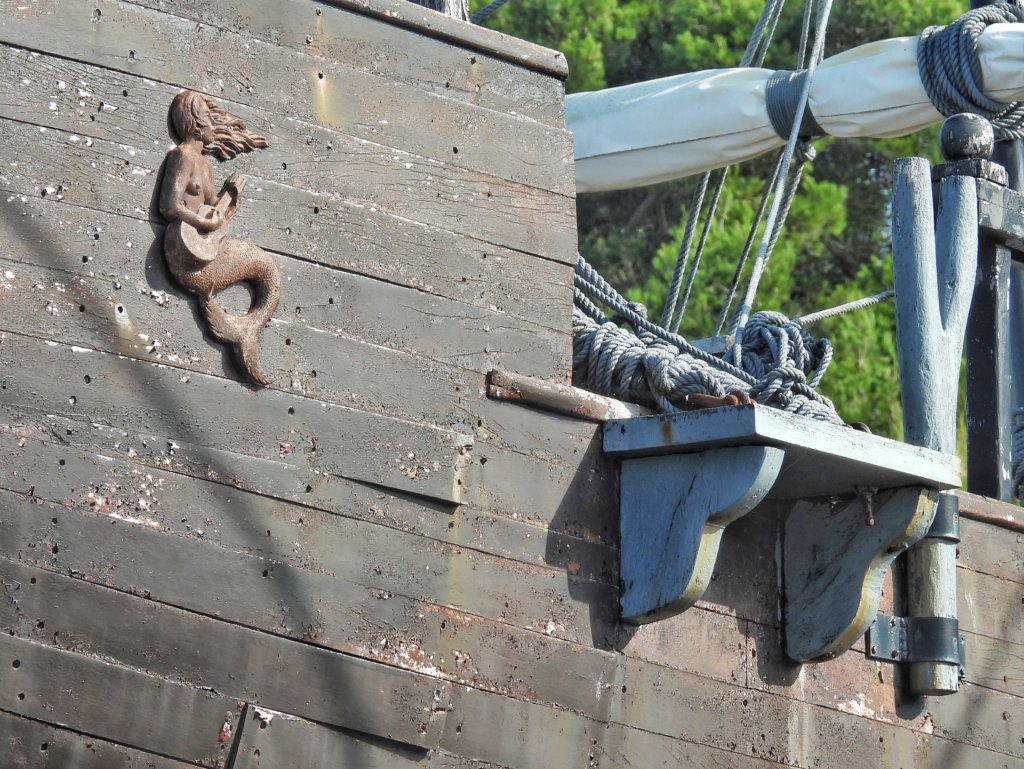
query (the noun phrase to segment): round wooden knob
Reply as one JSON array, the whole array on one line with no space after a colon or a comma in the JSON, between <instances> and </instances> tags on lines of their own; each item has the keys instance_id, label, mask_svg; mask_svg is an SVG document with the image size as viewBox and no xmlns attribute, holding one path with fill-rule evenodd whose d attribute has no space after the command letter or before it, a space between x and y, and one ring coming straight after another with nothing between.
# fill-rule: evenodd
<instances>
[{"instance_id":1,"label":"round wooden knob","mask_svg":"<svg viewBox=\"0 0 1024 769\"><path fill-rule=\"evenodd\" d=\"M947 118L942 127L940 138L941 150L946 160L951 161L976 158L989 159L994 149L994 133L990 122L982 116L966 113L961 113Z\"/></svg>"}]
</instances>

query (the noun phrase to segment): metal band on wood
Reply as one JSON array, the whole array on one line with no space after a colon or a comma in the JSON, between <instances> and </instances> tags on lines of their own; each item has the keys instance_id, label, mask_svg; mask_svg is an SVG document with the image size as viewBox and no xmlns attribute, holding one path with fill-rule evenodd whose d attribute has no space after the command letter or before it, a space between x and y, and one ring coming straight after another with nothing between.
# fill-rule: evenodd
<instances>
[{"instance_id":1,"label":"metal band on wood","mask_svg":"<svg viewBox=\"0 0 1024 769\"><path fill-rule=\"evenodd\" d=\"M773 73L766 82L765 100L767 112L773 128L782 139L788 140L791 134L799 100L807 74L806 70L791 71L780 70ZM803 137L822 136L827 132L817 123L808 104L804 111L801 122L799 136Z\"/></svg>"}]
</instances>

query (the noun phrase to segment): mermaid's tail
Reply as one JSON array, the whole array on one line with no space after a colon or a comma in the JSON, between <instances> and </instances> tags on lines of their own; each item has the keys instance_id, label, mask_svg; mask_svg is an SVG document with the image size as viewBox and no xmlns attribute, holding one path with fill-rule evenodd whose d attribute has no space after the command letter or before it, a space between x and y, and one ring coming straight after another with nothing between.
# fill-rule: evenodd
<instances>
[{"instance_id":1,"label":"mermaid's tail","mask_svg":"<svg viewBox=\"0 0 1024 769\"><path fill-rule=\"evenodd\" d=\"M224 241L217 259L209 266L228 272L227 280L216 282L212 289L217 292L237 282L249 282L255 289L255 299L249 312L239 316L226 313L213 297L213 290L205 296L200 295L200 303L211 333L217 340L232 345L239 365L250 378L259 384L268 385L273 381L262 369L259 358L259 342L262 331L276 311L280 299L281 281L278 269L272 258L256 246L245 241L231 239Z\"/></svg>"}]
</instances>

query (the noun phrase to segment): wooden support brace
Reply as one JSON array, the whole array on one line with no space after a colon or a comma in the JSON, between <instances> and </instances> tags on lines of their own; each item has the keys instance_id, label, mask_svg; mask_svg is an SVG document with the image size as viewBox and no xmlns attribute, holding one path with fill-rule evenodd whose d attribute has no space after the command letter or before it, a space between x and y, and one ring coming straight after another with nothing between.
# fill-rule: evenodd
<instances>
[{"instance_id":1,"label":"wooden support brace","mask_svg":"<svg viewBox=\"0 0 1024 769\"><path fill-rule=\"evenodd\" d=\"M834 500L798 502L789 515L784 528L783 557L785 596L786 652L789 657L800 662L831 658L844 652L864 633L876 618L884 575L896 556L925 535L934 517L938 495L936 491L922 487L905 487L876 494L868 493L840 502Z\"/></svg>"},{"instance_id":2,"label":"wooden support brace","mask_svg":"<svg viewBox=\"0 0 1024 769\"><path fill-rule=\"evenodd\" d=\"M650 622L684 611L703 595L715 564L722 533L726 526L750 511L768 494L782 466L784 450L763 446L745 446L709 450L697 453L624 460L621 475L621 573L624 589L621 601L623 621L634 623Z\"/></svg>"}]
</instances>

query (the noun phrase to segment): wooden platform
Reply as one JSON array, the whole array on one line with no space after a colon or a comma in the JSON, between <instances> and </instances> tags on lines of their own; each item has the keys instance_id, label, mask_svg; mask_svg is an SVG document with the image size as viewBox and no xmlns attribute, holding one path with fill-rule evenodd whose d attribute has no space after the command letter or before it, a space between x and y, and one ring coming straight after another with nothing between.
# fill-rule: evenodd
<instances>
[{"instance_id":1,"label":"wooden platform","mask_svg":"<svg viewBox=\"0 0 1024 769\"><path fill-rule=\"evenodd\" d=\"M637 629L618 623L617 466L601 451L599 425L486 399L485 372L498 367L564 384L569 383L572 268L576 247L571 138L562 125L563 65L556 54L389 0L277 3L270 0L41 0L5 7L0 22L0 758L5 767L408 767L526 769L577 767L1024 767L1020 534L966 520L961 554L962 620L970 651L967 684L957 698L895 704L891 668L852 652L826 664L797 668L781 656L776 540L786 505L758 512L729 530L705 601L676 619ZM184 86L206 92L270 139L270 148L216 169L247 174L245 209L233 227L275 255L284 279L282 304L260 347L273 388L246 386L222 347L204 335L195 302L170 281L160 245L164 223L154 209L171 97ZM237 311L247 299L239 290L224 298Z\"/></svg>"}]
</instances>

